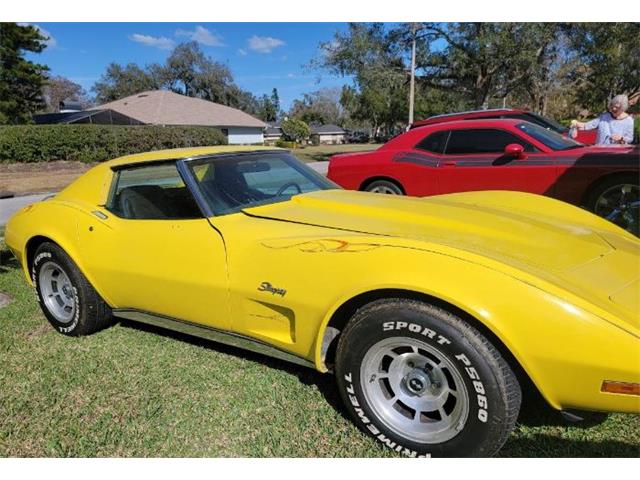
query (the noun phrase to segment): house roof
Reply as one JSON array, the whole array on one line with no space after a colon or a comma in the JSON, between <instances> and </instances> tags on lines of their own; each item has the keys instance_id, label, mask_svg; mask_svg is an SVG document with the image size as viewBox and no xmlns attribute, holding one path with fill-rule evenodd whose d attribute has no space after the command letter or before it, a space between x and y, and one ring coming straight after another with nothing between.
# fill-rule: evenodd
<instances>
[{"instance_id":1,"label":"house roof","mask_svg":"<svg viewBox=\"0 0 640 480\"><path fill-rule=\"evenodd\" d=\"M346 132L341 127L331 124L326 125L314 125L310 127L311 134L345 134Z\"/></svg>"},{"instance_id":2,"label":"house roof","mask_svg":"<svg viewBox=\"0 0 640 480\"><path fill-rule=\"evenodd\" d=\"M104 124L133 125L142 123L140 121L109 109L101 110L93 110L73 112L38 114L33 116L33 119L36 124L62 124L83 123Z\"/></svg>"},{"instance_id":3,"label":"house roof","mask_svg":"<svg viewBox=\"0 0 640 480\"><path fill-rule=\"evenodd\" d=\"M275 124L277 125L268 125L264 133L265 136L281 136L282 134L282 130L279 124Z\"/></svg>"},{"instance_id":4,"label":"house roof","mask_svg":"<svg viewBox=\"0 0 640 480\"><path fill-rule=\"evenodd\" d=\"M98 106L97 109L111 109L147 124L170 125L201 125L223 127L250 127L263 128L267 125L260 120L240 110L198 98L189 97L165 90L155 90L153 91L146 91Z\"/></svg>"}]
</instances>

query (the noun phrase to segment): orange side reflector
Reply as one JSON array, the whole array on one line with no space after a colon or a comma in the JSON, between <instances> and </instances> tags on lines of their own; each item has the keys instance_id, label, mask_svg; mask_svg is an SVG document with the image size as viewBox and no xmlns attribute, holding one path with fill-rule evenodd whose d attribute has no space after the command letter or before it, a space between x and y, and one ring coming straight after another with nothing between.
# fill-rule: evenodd
<instances>
[{"instance_id":1,"label":"orange side reflector","mask_svg":"<svg viewBox=\"0 0 640 480\"><path fill-rule=\"evenodd\" d=\"M620 394L631 395L636 395L640 396L640 383L635 383L621 382L605 380L602 384L601 391L603 392Z\"/></svg>"}]
</instances>

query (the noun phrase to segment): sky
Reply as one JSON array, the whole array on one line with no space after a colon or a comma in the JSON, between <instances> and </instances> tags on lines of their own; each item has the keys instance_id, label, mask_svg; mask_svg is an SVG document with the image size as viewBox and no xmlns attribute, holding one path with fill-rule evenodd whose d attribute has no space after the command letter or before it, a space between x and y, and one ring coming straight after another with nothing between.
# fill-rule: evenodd
<instances>
[{"instance_id":1,"label":"sky","mask_svg":"<svg viewBox=\"0 0 640 480\"><path fill-rule=\"evenodd\" d=\"M79 84L88 92L111 62L122 64L133 62L142 65L156 62L163 63L177 43L196 40L205 54L217 61L228 64L238 85L256 95L270 94L274 87L278 89L282 108L287 110L295 99L318 88L341 86L351 81L347 78L342 78L306 67L310 61L320 55L319 43L331 41L336 31L346 31L347 23L36 23L50 39L47 47L41 54L29 54L30 59L49 66L51 76L63 76Z\"/></svg>"}]
</instances>

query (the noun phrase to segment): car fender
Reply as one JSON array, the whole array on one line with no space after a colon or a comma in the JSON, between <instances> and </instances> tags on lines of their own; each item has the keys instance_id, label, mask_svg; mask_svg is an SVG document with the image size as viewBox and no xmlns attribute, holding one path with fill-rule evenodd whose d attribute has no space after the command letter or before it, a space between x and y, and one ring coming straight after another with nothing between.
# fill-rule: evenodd
<instances>
[{"instance_id":1,"label":"car fender","mask_svg":"<svg viewBox=\"0 0 640 480\"><path fill-rule=\"evenodd\" d=\"M371 282L369 286L347 291L328 310L319 327L315 347L315 362L317 370L328 371L323 359L323 342L327 328L336 313L348 301L362 295L378 291L397 292L425 298L434 298L463 312L490 331L507 349L550 405L557 409L568 408L581 408L597 410L634 411L634 399L605 397L600 392L601 383L612 371L617 377L611 380L640 382L640 365L629 365L625 359L631 358L638 347L638 338L629 332L572 303L569 296L562 298L555 292L542 289L528 282L526 278L518 278L487 266L435 252L424 252L417 263L414 250L414 263L425 269L422 281ZM433 282L424 281L430 267L432 272L448 272L443 275L436 276ZM593 352L592 356L586 357L579 352ZM414 279L416 274L407 274L405 278ZM398 264L402 264L402 255L398 255ZM525 310L522 305L530 306Z\"/></svg>"},{"instance_id":2,"label":"car fender","mask_svg":"<svg viewBox=\"0 0 640 480\"><path fill-rule=\"evenodd\" d=\"M27 248L30 241L37 237L45 237L58 245L68 254L79 269L105 301L109 304L113 305L101 290L100 285L96 284L90 270L84 260L79 240L79 216L91 216L88 205L82 205L76 202L57 200L55 198L26 206L15 214L8 222L5 235L7 244L16 254L20 262L25 276L29 284L33 286L33 281L29 267L27 253ZM52 218L56 218L55 222L47 221ZM95 221L99 218L90 217Z\"/></svg>"}]
</instances>

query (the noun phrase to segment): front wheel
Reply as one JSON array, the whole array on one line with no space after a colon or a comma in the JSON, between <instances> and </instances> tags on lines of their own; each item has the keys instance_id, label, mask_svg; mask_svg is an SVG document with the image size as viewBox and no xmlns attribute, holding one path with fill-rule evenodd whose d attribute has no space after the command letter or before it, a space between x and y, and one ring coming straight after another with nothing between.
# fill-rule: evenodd
<instances>
[{"instance_id":1,"label":"front wheel","mask_svg":"<svg viewBox=\"0 0 640 480\"><path fill-rule=\"evenodd\" d=\"M78 336L90 334L109 326L112 320L112 313L110 308L99 295L66 252L56 244L46 241L37 248L31 268L32 281L35 287L38 301L45 316L57 331L68 336Z\"/></svg>"},{"instance_id":2,"label":"front wheel","mask_svg":"<svg viewBox=\"0 0 640 480\"><path fill-rule=\"evenodd\" d=\"M387 299L374 302L360 309L351 320L340 338L336 359L336 371L338 387L347 408L360 428L397 452L410 456L491 456L499 450L514 427L521 401L520 388L513 372L498 352L483 335L459 318L437 307L416 301L403 299Z\"/></svg>"},{"instance_id":3,"label":"front wheel","mask_svg":"<svg viewBox=\"0 0 640 480\"><path fill-rule=\"evenodd\" d=\"M594 213L612 222L637 236L640 236L640 187L637 176L632 175L609 178L598 185L590 192L587 200L586 207Z\"/></svg>"}]
</instances>

